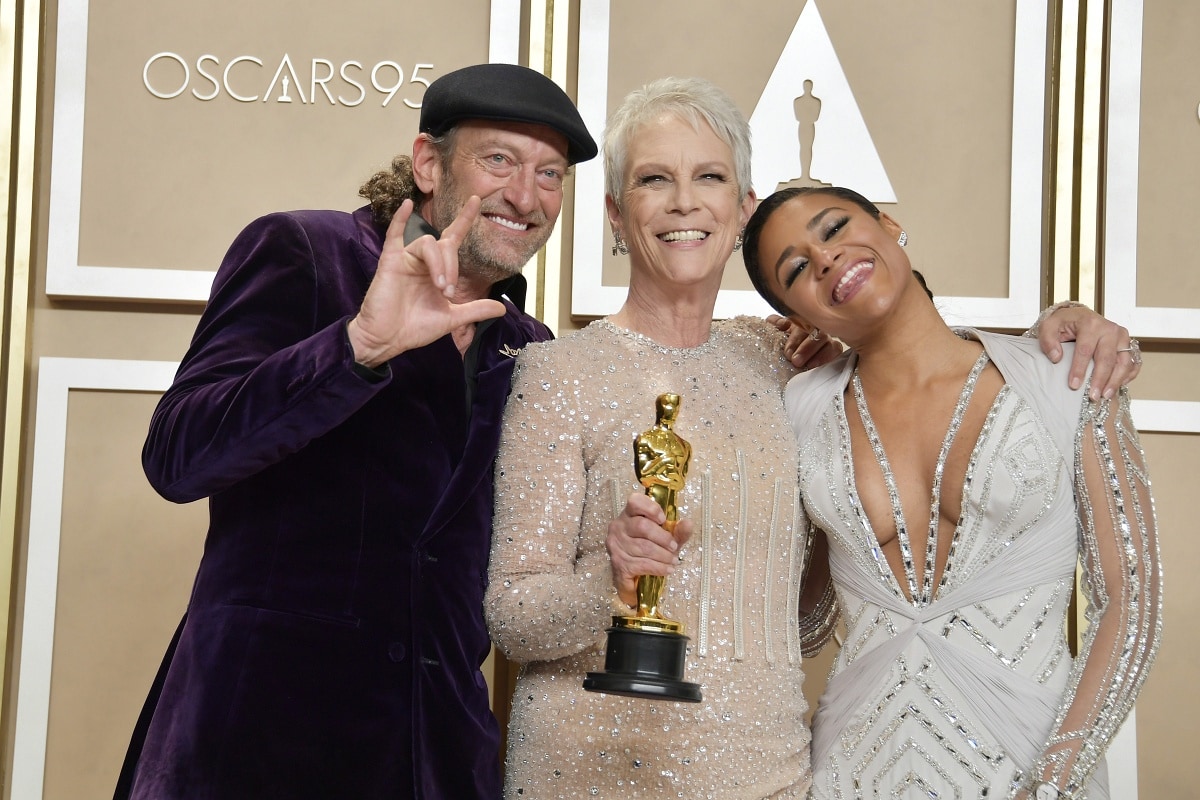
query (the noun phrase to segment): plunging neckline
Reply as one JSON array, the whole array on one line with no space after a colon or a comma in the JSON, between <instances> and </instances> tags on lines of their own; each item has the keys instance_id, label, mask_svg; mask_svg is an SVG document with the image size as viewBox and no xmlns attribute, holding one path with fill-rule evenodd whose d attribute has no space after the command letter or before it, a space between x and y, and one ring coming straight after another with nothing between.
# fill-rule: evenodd
<instances>
[{"instance_id":1,"label":"plunging neckline","mask_svg":"<svg viewBox=\"0 0 1200 800\"><path fill-rule=\"evenodd\" d=\"M906 596L900 578L884 555L858 491L844 395L841 399L843 424L847 425L845 440L851 451L847 464L852 501L873 549L879 552L881 569L889 575L893 590L915 607L926 606L933 602L950 573L955 545L961 532L966 501L967 481L963 481L963 497L960 501L960 513L951 536L951 544L936 589L933 585L938 547L942 480L947 459L982 373L991 359L985 348L977 358L962 387L936 461L929 508L929 528L926 543L920 590L917 585L913 551L894 474L877 429L870 414L856 364L850 377L856 407L886 486L900 549L901 560L908 591ZM1002 390L992 402L993 407L1002 395ZM978 439L971 448L973 454L979 444Z\"/></svg>"}]
</instances>

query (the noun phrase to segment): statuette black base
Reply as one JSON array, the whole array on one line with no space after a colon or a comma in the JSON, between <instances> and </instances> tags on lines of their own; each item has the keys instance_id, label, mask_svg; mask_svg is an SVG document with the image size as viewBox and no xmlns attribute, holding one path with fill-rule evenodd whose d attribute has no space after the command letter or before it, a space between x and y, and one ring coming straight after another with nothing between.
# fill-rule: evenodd
<instances>
[{"instance_id":1,"label":"statuette black base","mask_svg":"<svg viewBox=\"0 0 1200 800\"><path fill-rule=\"evenodd\" d=\"M607 630L608 636L604 672L588 672L582 685L589 691L649 699L689 702L699 702L703 699L699 684L682 681L688 637L683 634L616 625ZM633 620L621 620L627 623Z\"/></svg>"}]
</instances>

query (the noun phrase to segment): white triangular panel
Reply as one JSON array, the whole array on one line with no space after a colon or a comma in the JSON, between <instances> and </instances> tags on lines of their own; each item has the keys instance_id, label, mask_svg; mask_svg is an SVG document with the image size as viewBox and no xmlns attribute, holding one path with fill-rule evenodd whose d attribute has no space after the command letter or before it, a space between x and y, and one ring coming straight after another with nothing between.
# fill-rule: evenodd
<instances>
[{"instance_id":1,"label":"white triangular panel","mask_svg":"<svg viewBox=\"0 0 1200 800\"><path fill-rule=\"evenodd\" d=\"M895 203L895 194L818 10L816 0L808 0L750 118L753 140L752 170L755 191L761 199L774 191L779 184L803 178L854 189L876 203ZM812 81L811 95L821 100L812 140L811 175L802 175L799 125L797 121L797 99L806 96L804 82Z\"/></svg>"}]
</instances>

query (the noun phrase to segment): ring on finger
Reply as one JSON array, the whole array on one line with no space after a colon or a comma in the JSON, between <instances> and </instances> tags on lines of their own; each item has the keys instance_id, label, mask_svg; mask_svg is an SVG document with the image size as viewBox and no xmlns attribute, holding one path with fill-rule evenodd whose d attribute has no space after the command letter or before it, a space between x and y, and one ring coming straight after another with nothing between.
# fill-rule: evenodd
<instances>
[{"instance_id":1,"label":"ring on finger","mask_svg":"<svg viewBox=\"0 0 1200 800\"><path fill-rule=\"evenodd\" d=\"M1142 363L1142 357L1140 349L1140 344L1137 339L1130 337L1130 346L1126 348L1122 348L1118 349L1117 353L1125 352L1129 352L1133 364L1140 366Z\"/></svg>"}]
</instances>

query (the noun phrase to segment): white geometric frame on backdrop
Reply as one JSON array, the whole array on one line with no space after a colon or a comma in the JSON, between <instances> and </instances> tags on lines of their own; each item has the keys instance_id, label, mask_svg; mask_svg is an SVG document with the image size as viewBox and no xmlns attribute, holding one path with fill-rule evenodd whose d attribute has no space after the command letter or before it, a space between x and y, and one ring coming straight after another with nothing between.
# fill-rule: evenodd
<instances>
[{"instance_id":1,"label":"white geometric frame on backdrop","mask_svg":"<svg viewBox=\"0 0 1200 800\"><path fill-rule=\"evenodd\" d=\"M39 360L27 558L14 733L14 750L10 797L32 800L43 797L57 600L69 395L71 390L131 392L163 392L169 387L179 364L172 362L43 357Z\"/></svg>"},{"instance_id":2,"label":"white geometric frame on backdrop","mask_svg":"<svg viewBox=\"0 0 1200 800\"><path fill-rule=\"evenodd\" d=\"M1114 0L1111 9L1107 97L1104 203L1104 309L1106 316L1122 322L1133 335L1147 338L1200 340L1200 309L1141 306L1137 304L1139 169L1143 40L1143 6L1141 0ZM1162 430L1200 432L1200 403L1177 401L1141 401L1144 412L1135 419L1161 421Z\"/></svg>"},{"instance_id":3,"label":"white geometric frame on backdrop","mask_svg":"<svg viewBox=\"0 0 1200 800\"><path fill-rule=\"evenodd\" d=\"M948 321L984 326L1024 329L1041 309L1040 285L1045 198L1043 193L1046 83L1049 70L1046 62L1049 15L1049 0L1016 0L1013 114L1010 187L1009 270L1008 297L939 297L939 305ZM602 165L596 160L576 166L572 295L571 314L597 317L617 311L625 299L626 287L604 285L600 258L605 242ZM610 0L580 0L578 104L586 125L595 134L603 133L607 112L610 17ZM719 319L741 314L764 315L771 311L753 290L720 290L714 314Z\"/></svg>"},{"instance_id":4,"label":"white geometric frame on backdrop","mask_svg":"<svg viewBox=\"0 0 1200 800\"><path fill-rule=\"evenodd\" d=\"M1143 7L1141 0L1113 0L1110 27L1105 177L1104 298L1106 315L1125 324L1134 335L1149 338L1194 340L1200 337L1200 309L1188 308L1139 306L1137 302L1137 236L1141 110Z\"/></svg>"},{"instance_id":5,"label":"white geometric frame on backdrop","mask_svg":"<svg viewBox=\"0 0 1200 800\"><path fill-rule=\"evenodd\" d=\"M215 272L166 268L134 268L79 264L80 229L86 85L89 0L60 0L58 11L55 90L46 286L50 297L189 302L206 302ZM517 63L519 58L521 0L492 0L490 14L489 61Z\"/></svg>"}]
</instances>

